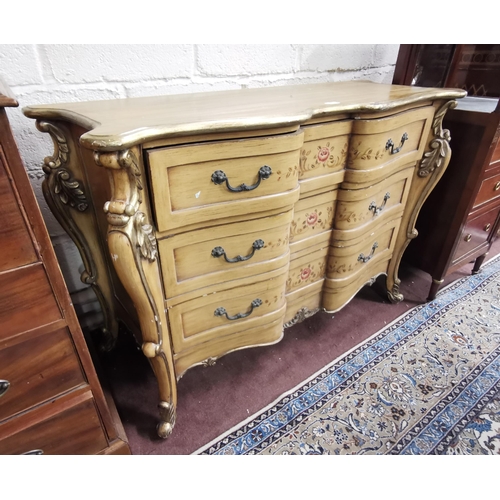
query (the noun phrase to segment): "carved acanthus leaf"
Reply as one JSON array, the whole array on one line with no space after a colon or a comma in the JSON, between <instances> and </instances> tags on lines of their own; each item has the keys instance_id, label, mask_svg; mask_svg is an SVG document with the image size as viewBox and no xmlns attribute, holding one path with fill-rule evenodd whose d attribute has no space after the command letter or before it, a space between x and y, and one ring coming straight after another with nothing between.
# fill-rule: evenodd
<instances>
[{"instance_id":1,"label":"carved acanthus leaf","mask_svg":"<svg viewBox=\"0 0 500 500\"><path fill-rule=\"evenodd\" d=\"M52 195L56 195L62 203L83 212L87 209L89 205L82 187L79 181L75 180L70 171L66 168L69 152L69 148L65 137L63 131L52 123L42 121L37 123L38 129L43 132L49 133L54 143L54 154L45 158L42 168L45 174Z\"/></svg>"},{"instance_id":2,"label":"carved acanthus leaf","mask_svg":"<svg viewBox=\"0 0 500 500\"><path fill-rule=\"evenodd\" d=\"M136 246L139 250L142 257L152 262L156 260L157 256L157 245L152 226L146 223L146 215L142 212L136 212L134 219L134 233L136 242Z\"/></svg>"},{"instance_id":3,"label":"carved acanthus leaf","mask_svg":"<svg viewBox=\"0 0 500 500\"><path fill-rule=\"evenodd\" d=\"M434 137L429 144L430 150L424 153L422 160L420 164L418 174L420 177L424 177L432 173L435 169L440 167L445 160L450 154L451 150L449 144L451 138L449 130L442 128L443 119L447 111L456 107L457 103L456 101L448 101L437 111L434 117L432 128L433 128Z\"/></svg>"}]
</instances>

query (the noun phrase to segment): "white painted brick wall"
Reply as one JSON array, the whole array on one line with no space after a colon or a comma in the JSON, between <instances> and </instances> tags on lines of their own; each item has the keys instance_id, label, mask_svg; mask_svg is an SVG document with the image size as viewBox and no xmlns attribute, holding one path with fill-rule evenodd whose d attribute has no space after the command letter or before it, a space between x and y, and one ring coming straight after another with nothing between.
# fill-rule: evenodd
<instances>
[{"instance_id":1,"label":"white painted brick wall","mask_svg":"<svg viewBox=\"0 0 500 500\"><path fill-rule=\"evenodd\" d=\"M33 120L24 117L20 108L32 104L92 100L233 89L237 88L361 79L391 83L399 48L399 44L330 44L200 45L192 44L148 45L114 44L100 45L70 45L13 44L0 46L0 73L19 101L21 107L7 109L16 140L56 250L62 270L78 311L90 317L95 317L95 302L92 294L79 280L82 264L75 247L53 217L46 205L41 192L42 171L41 166L44 157L53 153L53 147L49 136L38 131Z\"/></svg>"}]
</instances>

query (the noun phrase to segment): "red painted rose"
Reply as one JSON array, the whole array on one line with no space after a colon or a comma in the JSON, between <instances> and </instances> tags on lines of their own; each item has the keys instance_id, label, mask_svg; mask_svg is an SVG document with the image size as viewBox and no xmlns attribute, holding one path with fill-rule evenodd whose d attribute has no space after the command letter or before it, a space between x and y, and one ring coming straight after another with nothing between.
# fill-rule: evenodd
<instances>
[{"instance_id":1,"label":"red painted rose","mask_svg":"<svg viewBox=\"0 0 500 500\"><path fill-rule=\"evenodd\" d=\"M324 162L328 159L330 155L330 151L328 147L321 147L319 150L317 157L319 161Z\"/></svg>"},{"instance_id":2,"label":"red painted rose","mask_svg":"<svg viewBox=\"0 0 500 500\"><path fill-rule=\"evenodd\" d=\"M301 280L305 280L309 277L311 273L311 269L308 267L303 269L302 268L300 276Z\"/></svg>"},{"instance_id":3,"label":"red painted rose","mask_svg":"<svg viewBox=\"0 0 500 500\"><path fill-rule=\"evenodd\" d=\"M315 224L317 222L318 218L318 214L314 212L314 213L309 214L306 219L306 223L311 226Z\"/></svg>"}]
</instances>

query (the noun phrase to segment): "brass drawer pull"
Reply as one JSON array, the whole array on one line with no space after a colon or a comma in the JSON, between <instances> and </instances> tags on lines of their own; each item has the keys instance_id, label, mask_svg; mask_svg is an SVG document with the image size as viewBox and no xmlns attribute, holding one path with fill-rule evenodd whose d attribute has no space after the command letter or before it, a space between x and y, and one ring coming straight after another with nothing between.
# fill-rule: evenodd
<instances>
[{"instance_id":1,"label":"brass drawer pull","mask_svg":"<svg viewBox=\"0 0 500 500\"><path fill-rule=\"evenodd\" d=\"M466 242L470 242L472 237L472 235L471 234L467 234L464 239Z\"/></svg>"},{"instance_id":2,"label":"brass drawer pull","mask_svg":"<svg viewBox=\"0 0 500 500\"><path fill-rule=\"evenodd\" d=\"M229 316L227 313L226 309L224 307L220 307L215 310L214 313L215 316L225 316L229 320L235 320L247 317L248 316L252 313L254 309L258 307L262 304L262 300L258 298L252 301L250 308L250 310L244 313L239 313L233 316Z\"/></svg>"},{"instance_id":3,"label":"brass drawer pull","mask_svg":"<svg viewBox=\"0 0 500 500\"><path fill-rule=\"evenodd\" d=\"M44 454L43 450L39 449L36 449L32 450L22 453L22 455L42 455Z\"/></svg>"},{"instance_id":4,"label":"brass drawer pull","mask_svg":"<svg viewBox=\"0 0 500 500\"><path fill-rule=\"evenodd\" d=\"M254 256L256 250L263 248L265 243L262 239L258 239L253 242L252 247L252 252L246 256L237 255L236 257L232 258L228 258L223 247L218 246L213 248L211 255L216 258L223 256L227 263L232 263L239 262L248 260Z\"/></svg>"},{"instance_id":5,"label":"brass drawer pull","mask_svg":"<svg viewBox=\"0 0 500 500\"><path fill-rule=\"evenodd\" d=\"M229 183L227 176L222 170L217 170L212 174L211 179L215 184L219 185L225 182L228 190L232 192L236 192L249 191L256 189L260 185L261 181L269 178L272 173L271 167L264 165L259 169L258 176L258 181L254 184L249 186L244 183L237 187L232 187Z\"/></svg>"},{"instance_id":6,"label":"brass drawer pull","mask_svg":"<svg viewBox=\"0 0 500 500\"><path fill-rule=\"evenodd\" d=\"M490 230L491 226L490 222L489 224L488 222L484 227L484 231L487 232Z\"/></svg>"},{"instance_id":7,"label":"brass drawer pull","mask_svg":"<svg viewBox=\"0 0 500 500\"><path fill-rule=\"evenodd\" d=\"M366 256L362 253L359 255L357 260L362 262L363 263L367 263L373 256L375 251L378 247L378 242L375 242L372 247L372 249L370 255Z\"/></svg>"},{"instance_id":8,"label":"brass drawer pull","mask_svg":"<svg viewBox=\"0 0 500 500\"><path fill-rule=\"evenodd\" d=\"M500 188L500 181L499 181L495 184L494 188L494 191L498 191Z\"/></svg>"},{"instance_id":9,"label":"brass drawer pull","mask_svg":"<svg viewBox=\"0 0 500 500\"><path fill-rule=\"evenodd\" d=\"M408 134L405 132L402 137L401 140L400 146L396 148L394 148L394 143L391 138L387 141L385 149L387 149L385 150L391 149L390 154L396 154L400 152L406 140L408 140Z\"/></svg>"},{"instance_id":10,"label":"brass drawer pull","mask_svg":"<svg viewBox=\"0 0 500 500\"><path fill-rule=\"evenodd\" d=\"M0 380L0 397L4 395L6 393L10 386L10 382L6 380Z\"/></svg>"},{"instance_id":11,"label":"brass drawer pull","mask_svg":"<svg viewBox=\"0 0 500 500\"><path fill-rule=\"evenodd\" d=\"M378 208L375 201L372 201L369 206L369 211L373 210L374 216L378 215L383 209L386 205L387 201L390 197L390 193L388 191L383 198L383 202Z\"/></svg>"}]
</instances>

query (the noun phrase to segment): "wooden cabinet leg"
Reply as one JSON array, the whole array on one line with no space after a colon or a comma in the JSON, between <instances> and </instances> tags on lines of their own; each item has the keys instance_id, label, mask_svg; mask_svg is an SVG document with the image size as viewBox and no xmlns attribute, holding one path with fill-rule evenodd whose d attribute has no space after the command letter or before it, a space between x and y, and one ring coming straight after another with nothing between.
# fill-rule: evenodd
<instances>
[{"instance_id":1,"label":"wooden cabinet leg","mask_svg":"<svg viewBox=\"0 0 500 500\"><path fill-rule=\"evenodd\" d=\"M140 156L138 151L127 150L111 153L95 153L96 164L109 170L112 199L103 207L109 224L108 233L108 245L113 264L120 280L133 302L140 322L142 350L150 362L158 382L160 421L157 428L158 435L164 439L172 433L175 422L177 395L177 386L171 341L164 303L164 294L158 260L157 244L152 228L148 223L148 216L141 209L147 210L147 206L143 205Z\"/></svg>"},{"instance_id":2,"label":"wooden cabinet leg","mask_svg":"<svg viewBox=\"0 0 500 500\"><path fill-rule=\"evenodd\" d=\"M486 253L476 258L471 274L474 275L479 273L480 271L480 269L488 253Z\"/></svg>"},{"instance_id":3,"label":"wooden cabinet leg","mask_svg":"<svg viewBox=\"0 0 500 500\"><path fill-rule=\"evenodd\" d=\"M427 299L427 301L431 301L434 300L440 287L444 280L445 279L433 279L431 285Z\"/></svg>"}]
</instances>

